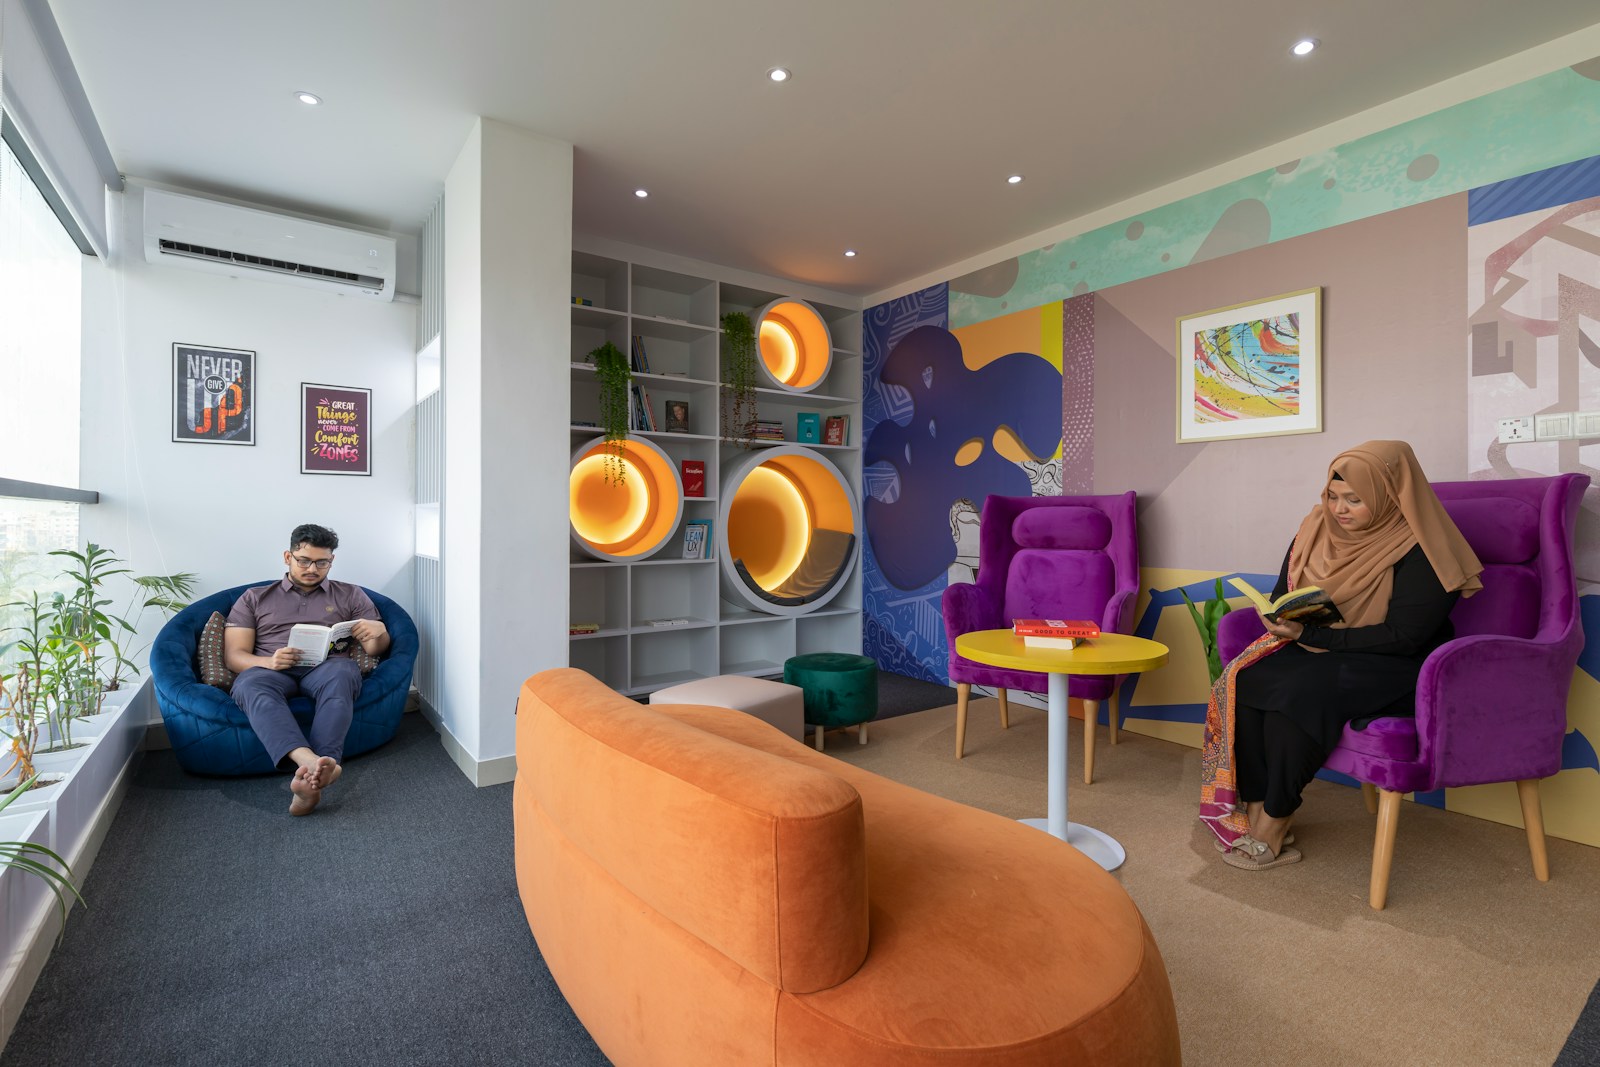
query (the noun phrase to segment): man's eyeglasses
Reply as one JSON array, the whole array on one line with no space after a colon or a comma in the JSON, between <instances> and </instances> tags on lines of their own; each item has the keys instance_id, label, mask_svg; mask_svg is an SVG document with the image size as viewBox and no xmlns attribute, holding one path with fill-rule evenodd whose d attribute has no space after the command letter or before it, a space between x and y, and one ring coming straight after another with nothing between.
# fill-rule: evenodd
<instances>
[{"instance_id":1,"label":"man's eyeglasses","mask_svg":"<svg viewBox=\"0 0 1600 1067\"><path fill-rule=\"evenodd\" d=\"M293 554L292 559L297 565L306 568L314 568L318 570L327 570L333 563L333 558L313 560L302 557Z\"/></svg>"}]
</instances>

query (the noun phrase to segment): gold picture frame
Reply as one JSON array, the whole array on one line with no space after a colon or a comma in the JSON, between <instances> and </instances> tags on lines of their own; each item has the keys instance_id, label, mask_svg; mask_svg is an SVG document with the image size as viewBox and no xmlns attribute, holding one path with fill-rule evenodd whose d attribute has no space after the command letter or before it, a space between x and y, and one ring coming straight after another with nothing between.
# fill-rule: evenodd
<instances>
[{"instance_id":1,"label":"gold picture frame","mask_svg":"<svg viewBox=\"0 0 1600 1067\"><path fill-rule=\"evenodd\" d=\"M1320 286L1178 317L1177 322L1177 442L1190 443L1322 432L1322 363Z\"/></svg>"}]
</instances>

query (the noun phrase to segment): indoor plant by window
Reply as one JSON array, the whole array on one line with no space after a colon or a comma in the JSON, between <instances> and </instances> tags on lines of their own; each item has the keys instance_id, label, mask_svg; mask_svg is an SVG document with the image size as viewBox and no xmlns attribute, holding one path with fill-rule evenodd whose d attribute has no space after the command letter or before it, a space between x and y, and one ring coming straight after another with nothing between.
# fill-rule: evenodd
<instances>
[{"instance_id":1,"label":"indoor plant by window","mask_svg":"<svg viewBox=\"0 0 1600 1067\"><path fill-rule=\"evenodd\" d=\"M70 892L81 904L85 902L70 878L70 870L65 860L49 848L36 842L3 840L0 844L0 869L15 870L35 876L42 880L56 897L64 928L68 903L66 894ZM0 814L35 782L31 775L0 799Z\"/></svg>"},{"instance_id":2,"label":"indoor plant by window","mask_svg":"<svg viewBox=\"0 0 1600 1067\"><path fill-rule=\"evenodd\" d=\"M606 482L621 486L626 476L626 466L623 460L625 439L629 432L629 396L631 385L631 369L627 356L609 341L588 354L589 362L595 366L600 385L600 426L603 433L606 458Z\"/></svg>"},{"instance_id":3,"label":"indoor plant by window","mask_svg":"<svg viewBox=\"0 0 1600 1067\"><path fill-rule=\"evenodd\" d=\"M742 312L731 312L722 316L723 344L721 367L723 412L723 423L726 435L750 448L752 441L751 427L757 415L755 394L757 347L753 324L748 315Z\"/></svg>"}]
</instances>

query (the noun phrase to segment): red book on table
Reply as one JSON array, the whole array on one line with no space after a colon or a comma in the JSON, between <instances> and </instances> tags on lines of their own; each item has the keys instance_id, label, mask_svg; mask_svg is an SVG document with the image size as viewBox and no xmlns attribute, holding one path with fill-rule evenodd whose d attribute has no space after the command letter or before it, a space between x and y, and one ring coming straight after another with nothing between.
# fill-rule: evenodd
<instances>
[{"instance_id":1,"label":"red book on table","mask_svg":"<svg viewBox=\"0 0 1600 1067\"><path fill-rule=\"evenodd\" d=\"M1018 637L1048 637L1086 639L1099 637L1102 633L1096 623L1085 620L1032 619L1016 619L1013 624L1013 632Z\"/></svg>"},{"instance_id":2,"label":"red book on table","mask_svg":"<svg viewBox=\"0 0 1600 1067\"><path fill-rule=\"evenodd\" d=\"M680 462L684 495L688 497L705 497L705 461L685 459Z\"/></svg>"}]
</instances>

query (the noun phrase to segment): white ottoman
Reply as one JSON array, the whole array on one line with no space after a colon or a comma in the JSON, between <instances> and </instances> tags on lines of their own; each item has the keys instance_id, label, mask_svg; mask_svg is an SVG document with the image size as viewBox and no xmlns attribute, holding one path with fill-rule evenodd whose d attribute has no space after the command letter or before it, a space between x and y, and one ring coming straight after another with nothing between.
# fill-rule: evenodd
<instances>
[{"instance_id":1,"label":"white ottoman","mask_svg":"<svg viewBox=\"0 0 1600 1067\"><path fill-rule=\"evenodd\" d=\"M804 705L803 692L799 687L780 682L751 677L733 675L697 679L650 693L649 704L696 704L730 708L744 712L776 727L797 740L804 740Z\"/></svg>"}]
</instances>

